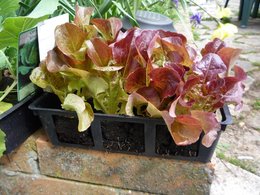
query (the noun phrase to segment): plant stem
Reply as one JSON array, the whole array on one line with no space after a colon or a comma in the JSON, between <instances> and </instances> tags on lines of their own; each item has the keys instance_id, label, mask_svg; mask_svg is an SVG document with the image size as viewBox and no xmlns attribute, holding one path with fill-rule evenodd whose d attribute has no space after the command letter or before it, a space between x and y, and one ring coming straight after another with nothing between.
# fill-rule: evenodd
<instances>
[{"instance_id":1,"label":"plant stem","mask_svg":"<svg viewBox=\"0 0 260 195\"><path fill-rule=\"evenodd\" d=\"M8 95L17 84L17 82L15 79L14 81L10 87L8 86L6 89L4 93L0 98L0 102Z\"/></svg>"}]
</instances>

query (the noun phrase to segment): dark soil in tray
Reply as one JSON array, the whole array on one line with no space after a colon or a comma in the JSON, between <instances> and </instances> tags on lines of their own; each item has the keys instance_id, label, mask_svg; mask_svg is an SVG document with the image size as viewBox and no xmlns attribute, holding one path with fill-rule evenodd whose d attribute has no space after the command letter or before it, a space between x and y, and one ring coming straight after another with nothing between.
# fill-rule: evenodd
<instances>
[{"instance_id":1,"label":"dark soil in tray","mask_svg":"<svg viewBox=\"0 0 260 195\"><path fill-rule=\"evenodd\" d=\"M197 142L188 146L177 146L173 140L166 126L161 125L157 125L156 128L156 146L155 150L157 154L164 155L182 156L191 157L196 157L198 154L199 142Z\"/></svg>"},{"instance_id":2,"label":"dark soil in tray","mask_svg":"<svg viewBox=\"0 0 260 195\"><path fill-rule=\"evenodd\" d=\"M105 121L101 121L101 126L103 141L103 147L108 151L112 151L136 153L136 154L145 152L144 133L144 124L103 120ZM89 147L94 146L94 143L90 128L84 132L78 132L77 129L78 122L77 118L72 117L54 116L54 122L56 126L57 136L59 141L63 143L75 144L82 145ZM177 146L174 142L166 126L164 125L156 125L156 139L155 152L160 155L165 156L178 156L195 157L198 155L199 141L193 144L188 146Z\"/></svg>"},{"instance_id":3,"label":"dark soil in tray","mask_svg":"<svg viewBox=\"0 0 260 195\"><path fill-rule=\"evenodd\" d=\"M123 122L109 121L101 121L101 125L103 140L103 145L106 150L111 151L124 151L128 152L141 153L145 151L144 134L144 126L143 124Z\"/></svg>"},{"instance_id":4,"label":"dark soil in tray","mask_svg":"<svg viewBox=\"0 0 260 195\"><path fill-rule=\"evenodd\" d=\"M66 143L78 144L86 146L94 146L94 143L90 128L87 130L83 132L78 132L78 120L77 118L73 118L58 116L54 116L54 123L55 123L58 140L61 142Z\"/></svg>"}]
</instances>

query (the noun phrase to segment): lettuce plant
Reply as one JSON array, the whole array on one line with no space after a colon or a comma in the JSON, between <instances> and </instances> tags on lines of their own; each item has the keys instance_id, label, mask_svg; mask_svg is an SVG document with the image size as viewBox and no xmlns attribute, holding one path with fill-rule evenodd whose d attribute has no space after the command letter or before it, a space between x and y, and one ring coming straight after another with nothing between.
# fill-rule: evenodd
<instances>
[{"instance_id":1,"label":"lettuce plant","mask_svg":"<svg viewBox=\"0 0 260 195\"><path fill-rule=\"evenodd\" d=\"M124 114L132 116L154 117L163 118L176 144L181 145L186 145L197 142L203 130L204 134L202 143L209 148L215 139L219 129L219 123L216 118L215 111L227 103L234 103L239 108L242 104L243 86L242 82L246 77L244 71L236 65L234 69L234 76L229 74L235 59L241 50L227 47L223 41L216 39L206 45L199 54L191 47L187 43L186 37L178 33L159 30L145 30L134 28L121 32L122 24L118 18L100 19L91 19L92 8L84 8L77 5L75 18L72 23L67 23L57 26L55 31L56 47L48 53L47 57L32 73L30 77L34 83L47 91L55 93L61 101L64 109L76 111L79 119L78 131L84 131L89 127L94 117L93 110L111 114Z\"/></svg>"}]
</instances>

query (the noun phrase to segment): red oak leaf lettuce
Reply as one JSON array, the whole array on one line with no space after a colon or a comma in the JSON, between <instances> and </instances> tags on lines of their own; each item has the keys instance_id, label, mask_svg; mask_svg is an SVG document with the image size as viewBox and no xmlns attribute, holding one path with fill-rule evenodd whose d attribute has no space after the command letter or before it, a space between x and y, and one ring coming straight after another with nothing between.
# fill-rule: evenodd
<instances>
[{"instance_id":1,"label":"red oak leaf lettuce","mask_svg":"<svg viewBox=\"0 0 260 195\"><path fill-rule=\"evenodd\" d=\"M244 87L242 82L246 79L246 74L239 66L234 66L234 61L238 56L241 50L228 47L222 40L215 39L207 44L201 51L201 60L193 48L189 46L184 35L178 33L160 30L145 30L134 28L121 32L122 23L118 18L103 19L97 18L91 19L93 8L87 8L76 6L76 14L74 22L57 26L55 33L56 47L48 53L47 58L32 72L31 77L32 82L45 89L58 95L64 108L76 111L80 120L79 131L85 130L90 124L93 119L93 109L112 114L126 114L131 116L136 115L147 117L163 118L173 139L177 145L187 145L196 142L203 132L202 144L207 147L211 146L215 139L220 128L214 112L228 103L233 103L239 108L242 104L242 96ZM230 69L234 69L234 76L229 76ZM92 108L88 101L89 99L93 103Z\"/></svg>"}]
</instances>

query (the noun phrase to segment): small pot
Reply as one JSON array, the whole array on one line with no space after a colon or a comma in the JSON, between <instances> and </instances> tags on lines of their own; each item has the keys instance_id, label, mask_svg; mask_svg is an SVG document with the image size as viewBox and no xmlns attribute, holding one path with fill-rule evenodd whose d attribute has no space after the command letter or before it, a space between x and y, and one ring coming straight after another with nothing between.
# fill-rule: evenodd
<instances>
[{"instance_id":1,"label":"small pot","mask_svg":"<svg viewBox=\"0 0 260 195\"><path fill-rule=\"evenodd\" d=\"M17 103L11 108L7 111L0 115L0 128L5 134L5 141L6 149L5 154L8 154L15 149L21 144L33 133L38 129L40 128L41 124L37 116L34 115L32 111L28 109L28 105L32 103L36 98L38 96L34 95L30 95L21 101Z\"/></svg>"}]
</instances>

